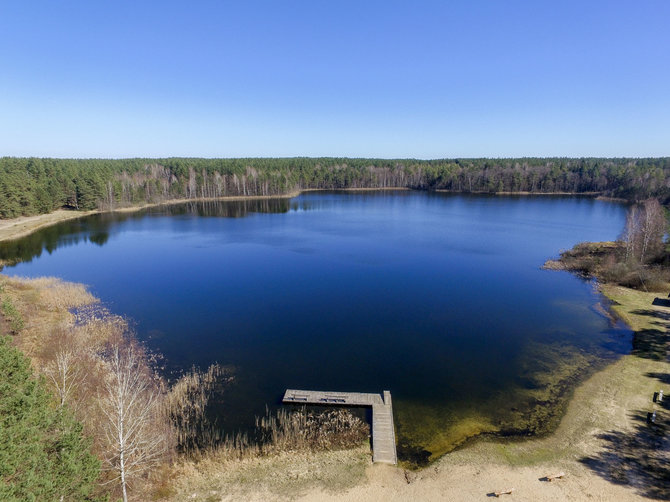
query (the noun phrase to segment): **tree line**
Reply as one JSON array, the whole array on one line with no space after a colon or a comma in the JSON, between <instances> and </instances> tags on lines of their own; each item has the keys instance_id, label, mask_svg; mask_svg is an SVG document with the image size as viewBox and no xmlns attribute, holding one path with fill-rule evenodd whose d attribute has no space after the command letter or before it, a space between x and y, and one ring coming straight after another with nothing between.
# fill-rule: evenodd
<instances>
[{"instance_id":1,"label":"tree line","mask_svg":"<svg viewBox=\"0 0 670 502\"><path fill-rule=\"evenodd\" d=\"M204 199L231 196L276 196L308 188L329 189L403 187L422 190L445 190L459 192L595 193L635 201L653 197L664 203L670 202L670 158L614 159L594 158L445 159L438 160L333 158L252 158L224 159L180 158L148 159L69 159L0 157L0 219L46 213L62 207L84 210L107 209L175 199Z\"/></svg>"}]
</instances>

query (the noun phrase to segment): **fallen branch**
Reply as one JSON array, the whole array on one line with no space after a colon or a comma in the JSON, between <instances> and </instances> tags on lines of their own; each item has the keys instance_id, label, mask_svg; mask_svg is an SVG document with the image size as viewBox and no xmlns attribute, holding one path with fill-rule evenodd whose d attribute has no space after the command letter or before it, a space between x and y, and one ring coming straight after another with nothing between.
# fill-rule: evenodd
<instances>
[{"instance_id":1,"label":"fallen branch","mask_svg":"<svg viewBox=\"0 0 670 502\"><path fill-rule=\"evenodd\" d=\"M556 479L560 479L564 477L565 475L565 473L561 471L561 472L558 473L553 475L548 475L546 476L546 480L550 482Z\"/></svg>"}]
</instances>

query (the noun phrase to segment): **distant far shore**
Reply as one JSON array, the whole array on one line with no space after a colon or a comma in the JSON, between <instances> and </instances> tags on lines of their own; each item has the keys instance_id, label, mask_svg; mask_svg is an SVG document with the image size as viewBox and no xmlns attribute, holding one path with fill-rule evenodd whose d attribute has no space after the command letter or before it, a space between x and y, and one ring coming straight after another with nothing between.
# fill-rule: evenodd
<instances>
[{"instance_id":1,"label":"distant far shore","mask_svg":"<svg viewBox=\"0 0 670 502\"><path fill-rule=\"evenodd\" d=\"M414 189L403 187L377 187L375 188L344 188L334 189L306 188L285 193L280 195L228 196L212 198L190 198L170 199L158 202L110 209L100 209L84 211L72 209L59 209L54 212L31 216L22 216L10 219L0 219L0 241L12 240L24 237L43 228L66 221L92 215L113 212L133 212L152 207L198 202L233 201L279 199L288 199L296 197L302 193L326 191L358 192L409 191ZM493 193L483 191L461 192L451 190L439 189L433 192L441 193L509 196L513 195L530 196L540 195L559 196L575 196L596 197L601 200L624 202L626 200L601 196L601 192L551 192L543 193L523 191L515 192L497 192Z\"/></svg>"}]
</instances>

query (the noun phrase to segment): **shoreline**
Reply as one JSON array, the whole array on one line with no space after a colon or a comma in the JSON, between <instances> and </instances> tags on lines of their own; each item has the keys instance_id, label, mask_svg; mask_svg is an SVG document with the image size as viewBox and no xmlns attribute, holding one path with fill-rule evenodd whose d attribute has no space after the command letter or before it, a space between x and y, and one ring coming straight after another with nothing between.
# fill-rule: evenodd
<instances>
[{"instance_id":1,"label":"shoreline","mask_svg":"<svg viewBox=\"0 0 670 502\"><path fill-rule=\"evenodd\" d=\"M499 191L493 192L484 190L462 191L458 191L446 189L437 189L433 192L444 193L475 194L480 195L496 195L507 196L511 195L520 196L580 196L600 198L606 199L606 197L601 196L602 192L542 192L520 191Z\"/></svg>"},{"instance_id":2,"label":"shoreline","mask_svg":"<svg viewBox=\"0 0 670 502\"><path fill-rule=\"evenodd\" d=\"M216 202L279 199L291 199L308 192L323 192L327 191L348 192L418 191L426 191L413 189L408 187L380 187L376 188L305 188L282 194L267 196L228 196L212 198L171 199L159 202L103 210L99 209L82 211L61 208L49 213L30 216L22 216L10 219L0 219L0 242L18 239L29 235L41 229L66 221L93 215L118 212L123 213L130 213L153 207L183 204L191 202ZM623 199L600 196L600 192L554 192L538 193L522 191L518 192L498 192L474 191L468 192L439 189L432 191L437 193L512 196L578 196L591 197L600 200L619 202L627 202Z\"/></svg>"}]
</instances>

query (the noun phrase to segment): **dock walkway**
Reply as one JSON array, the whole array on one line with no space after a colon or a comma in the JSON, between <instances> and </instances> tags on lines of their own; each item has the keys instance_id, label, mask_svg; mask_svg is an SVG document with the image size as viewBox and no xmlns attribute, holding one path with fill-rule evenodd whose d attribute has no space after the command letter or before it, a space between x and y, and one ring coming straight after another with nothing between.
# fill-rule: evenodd
<instances>
[{"instance_id":1,"label":"dock walkway","mask_svg":"<svg viewBox=\"0 0 670 502\"><path fill-rule=\"evenodd\" d=\"M391 395L389 391L384 391L383 395L372 393L334 392L299 390L287 389L283 399L283 403L329 405L352 406L372 406L372 438L373 462L393 464L397 464L397 458L393 418Z\"/></svg>"}]
</instances>

